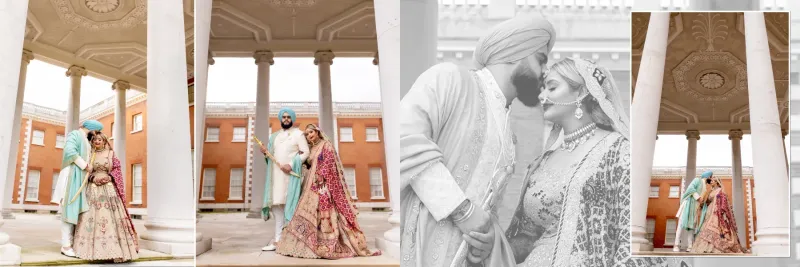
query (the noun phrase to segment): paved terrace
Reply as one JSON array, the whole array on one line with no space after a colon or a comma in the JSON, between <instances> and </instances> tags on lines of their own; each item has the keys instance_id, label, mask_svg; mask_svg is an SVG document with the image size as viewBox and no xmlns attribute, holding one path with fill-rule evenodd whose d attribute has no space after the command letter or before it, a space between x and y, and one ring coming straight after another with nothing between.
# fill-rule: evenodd
<instances>
[{"instance_id":1,"label":"paved terrace","mask_svg":"<svg viewBox=\"0 0 800 267\"><path fill-rule=\"evenodd\" d=\"M247 213L202 213L197 226L197 231L207 237L212 238L213 242L211 250L197 257L197 266L351 266L399 266L399 260L384 255L377 257L363 257L350 259L332 260L314 260L285 257L272 252L262 252L260 249L267 244L274 235L274 219L266 222L261 219L246 219ZM380 212L362 211L357 218L366 236L369 248L374 250L376 246L375 239L381 236L392 227L388 222L389 212Z\"/></svg>"}]
</instances>

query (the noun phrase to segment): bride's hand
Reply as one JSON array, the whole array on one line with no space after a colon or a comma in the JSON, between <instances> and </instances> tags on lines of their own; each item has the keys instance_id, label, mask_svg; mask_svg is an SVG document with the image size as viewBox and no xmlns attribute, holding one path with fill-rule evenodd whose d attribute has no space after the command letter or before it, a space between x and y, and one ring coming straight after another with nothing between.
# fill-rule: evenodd
<instances>
[{"instance_id":1,"label":"bride's hand","mask_svg":"<svg viewBox=\"0 0 800 267\"><path fill-rule=\"evenodd\" d=\"M467 235L468 234L462 234L462 237L471 247L467 257L468 261L475 263L479 263L483 261L490 256L494 244L495 238L495 234L494 227L490 227L489 231L486 233L471 232Z\"/></svg>"}]
</instances>

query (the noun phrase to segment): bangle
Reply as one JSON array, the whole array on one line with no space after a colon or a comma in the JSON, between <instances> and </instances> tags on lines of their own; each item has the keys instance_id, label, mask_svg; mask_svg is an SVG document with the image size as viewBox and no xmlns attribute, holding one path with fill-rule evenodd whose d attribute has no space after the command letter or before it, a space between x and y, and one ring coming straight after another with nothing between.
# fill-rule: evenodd
<instances>
[{"instance_id":1,"label":"bangle","mask_svg":"<svg viewBox=\"0 0 800 267\"><path fill-rule=\"evenodd\" d=\"M469 205L468 209L464 214L464 215L458 218L454 218L453 221L455 223L459 223L464 221L471 216L474 211L475 206L470 202Z\"/></svg>"}]
</instances>

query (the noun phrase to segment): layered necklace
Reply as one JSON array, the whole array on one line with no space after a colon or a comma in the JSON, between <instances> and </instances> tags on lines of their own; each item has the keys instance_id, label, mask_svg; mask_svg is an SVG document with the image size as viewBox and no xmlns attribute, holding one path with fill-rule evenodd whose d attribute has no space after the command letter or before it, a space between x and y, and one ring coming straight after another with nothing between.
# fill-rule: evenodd
<instances>
[{"instance_id":1,"label":"layered necklace","mask_svg":"<svg viewBox=\"0 0 800 267\"><path fill-rule=\"evenodd\" d=\"M565 151L572 152L579 145L584 143L590 139L594 135L597 128L597 124L593 122L588 124L573 132L565 134L563 143L560 148Z\"/></svg>"}]
</instances>

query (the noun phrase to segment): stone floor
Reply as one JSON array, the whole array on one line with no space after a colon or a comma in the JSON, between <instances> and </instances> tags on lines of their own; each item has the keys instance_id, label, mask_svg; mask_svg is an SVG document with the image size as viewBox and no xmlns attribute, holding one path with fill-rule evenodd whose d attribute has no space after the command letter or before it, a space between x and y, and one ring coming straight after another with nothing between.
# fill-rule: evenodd
<instances>
[{"instance_id":1,"label":"stone floor","mask_svg":"<svg viewBox=\"0 0 800 267\"><path fill-rule=\"evenodd\" d=\"M4 220L0 230L9 235L12 243L22 248L22 266L41 266L76 265L91 266L93 262L67 257L60 254L60 222L55 215L44 214L14 213L15 219ZM169 255L147 250L140 250L140 257L137 261L119 265L132 266L193 266L193 259L175 259ZM135 226L140 232L144 231L144 222L140 220L133 220Z\"/></svg>"},{"instance_id":2,"label":"stone floor","mask_svg":"<svg viewBox=\"0 0 800 267\"><path fill-rule=\"evenodd\" d=\"M203 213L197 225L197 231L202 234L204 238L212 238L212 249L197 257L197 266L399 266L399 261L388 256L370 257L336 260L313 260L285 257L272 252L263 252L259 250L268 243L274 236L274 219L266 222L261 219L246 219L246 213ZM358 216L360 225L365 233L370 248L375 249L376 245L375 238L383 236L384 232L391 228L388 222L389 212L362 212Z\"/></svg>"},{"instance_id":3,"label":"stone floor","mask_svg":"<svg viewBox=\"0 0 800 267\"><path fill-rule=\"evenodd\" d=\"M689 257L696 257L701 256L718 257L724 256L739 257L751 257L756 256L750 253L692 253L683 251L681 252L673 252L671 248L656 248L652 251L642 252L634 252L632 256L640 256L644 257L649 256L666 256Z\"/></svg>"}]
</instances>

